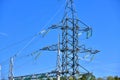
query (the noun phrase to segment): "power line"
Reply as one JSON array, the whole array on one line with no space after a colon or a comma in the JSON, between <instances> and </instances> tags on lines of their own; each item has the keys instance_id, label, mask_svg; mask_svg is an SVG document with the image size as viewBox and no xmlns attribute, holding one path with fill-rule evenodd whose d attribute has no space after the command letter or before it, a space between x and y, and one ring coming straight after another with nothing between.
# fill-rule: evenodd
<instances>
[{"instance_id":1,"label":"power line","mask_svg":"<svg viewBox=\"0 0 120 80\"><path fill-rule=\"evenodd\" d=\"M32 37L34 36L29 36L31 37L28 37L22 40L9 45L5 47L0 49L0 52L10 48L17 45L22 43Z\"/></svg>"},{"instance_id":2,"label":"power line","mask_svg":"<svg viewBox=\"0 0 120 80\"><path fill-rule=\"evenodd\" d=\"M79 32L86 32L88 33L91 29L92 28L88 28L90 27L78 19L76 17L76 12L73 5L73 0L67 0L66 3L65 10L65 14L62 20L60 25L52 25L52 26L48 28L48 32L51 29L55 29L60 28L62 31L62 41L63 42L59 43L59 46L55 45L45 47L38 50L38 52L42 50L51 51L55 51L59 49L61 51L62 55L62 66L61 64L62 70L60 74L68 80L70 76L72 76L74 80L77 79L77 74L80 74L80 71L77 69L80 67L85 70L85 71L89 73L89 71L85 68L79 64L78 53L82 53L89 52L91 54L95 54L99 51L96 52L92 50L87 49L83 46L79 46L79 35L78 37ZM33 37L32 38L32 39L25 44L17 53L13 55L14 58L18 58L19 54L21 54L32 42L36 37L36 36L42 34L40 33L44 33L40 31L40 32ZM42 27L42 29L48 26L48 25L54 18L58 14L60 10L58 10L53 17L49 20L47 24ZM83 27L79 26L79 23L83 24L85 27L81 28ZM31 54L25 55L26 56L33 55L33 53L29 53ZM57 73L55 72L54 72L55 74ZM61 44L61 48L60 46Z\"/></svg>"},{"instance_id":3,"label":"power line","mask_svg":"<svg viewBox=\"0 0 120 80\"><path fill-rule=\"evenodd\" d=\"M37 35L35 35L31 38L33 39L31 39L27 42L23 48L20 49L22 50L20 50L12 56L10 57L16 57L27 47L28 47L35 38ZM5 61L1 62L0 61L1 64L5 64L10 58L6 59ZM21 42L25 40L26 39L23 40L19 42ZM18 43L18 42L17 41L17 43ZM15 45L15 44L14 43L14 45ZM7 47L6 48L7 50Z\"/></svg>"},{"instance_id":4,"label":"power line","mask_svg":"<svg viewBox=\"0 0 120 80\"><path fill-rule=\"evenodd\" d=\"M49 20L41 29L42 30L44 30L54 19L58 14L59 12L60 14L60 12L64 6L67 0L65 2L65 3L60 6L60 7L55 13ZM41 33L41 32L42 31L38 32Z\"/></svg>"},{"instance_id":5,"label":"power line","mask_svg":"<svg viewBox=\"0 0 120 80\"><path fill-rule=\"evenodd\" d=\"M4 51L5 50L18 44L20 44L25 41L32 37L32 39L28 41L28 43L20 50L15 54L13 56L15 56L15 57L20 53L28 46L29 46L30 43L34 40L36 36L41 35L41 32L43 31L41 31L39 32L33 36L31 36L27 38L12 44L8 45L8 46L1 49L0 50L0 51ZM59 8L57 12L56 10L56 12L49 20L41 29L42 30L46 27L48 26L48 23L49 25L58 14L62 9L64 6L64 4L60 6L60 10ZM2 64L9 60L9 58L4 61L0 63L2 63ZM12 57L12 56L11 56L11 57Z\"/></svg>"}]
</instances>

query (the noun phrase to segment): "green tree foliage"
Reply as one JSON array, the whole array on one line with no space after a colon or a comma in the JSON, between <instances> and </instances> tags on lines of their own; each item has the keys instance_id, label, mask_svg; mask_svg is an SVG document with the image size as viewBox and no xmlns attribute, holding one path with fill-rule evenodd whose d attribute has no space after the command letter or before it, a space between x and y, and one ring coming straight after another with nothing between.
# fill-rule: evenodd
<instances>
[{"instance_id":1,"label":"green tree foliage","mask_svg":"<svg viewBox=\"0 0 120 80\"><path fill-rule=\"evenodd\" d=\"M31 80L31 78L26 78L23 80Z\"/></svg>"},{"instance_id":2,"label":"green tree foliage","mask_svg":"<svg viewBox=\"0 0 120 80\"><path fill-rule=\"evenodd\" d=\"M69 80L73 80L73 77L69 77Z\"/></svg>"},{"instance_id":3,"label":"green tree foliage","mask_svg":"<svg viewBox=\"0 0 120 80\"><path fill-rule=\"evenodd\" d=\"M104 80L104 79L100 77L95 80Z\"/></svg>"},{"instance_id":4,"label":"green tree foliage","mask_svg":"<svg viewBox=\"0 0 120 80\"><path fill-rule=\"evenodd\" d=\"M60 80L66 80L66 77L61 77Z\"/></svg>"},{"instance_id":5,"label":"green tree foliage","mask_svg":"<svg viewBox=\"0 0 120 80\"><path fill-rule=\"evenodd\" d=\"M109 77L108 75L107 80L114 80L114 77L110 76Z\"/></svg>"},{"instance_id":6,"label":"green tree foliage","mask_svg":"<svg viewBox=\"0 0 120 80\"><path fill-rule=\"evenodd\" d=\"M82 75L81 78L77 79L74 79L77 80L120 80L120 77L116 76L109 76L105 78L100 77L96 79L95 76L90 73ZM38 77L37 80L58 80L55 78L46 78L46 76L42 75ZM22 80L32 80L32 77L27 77L23 79ZM66 80L66 77L61 77L60 80ZM70 75L69 80L74 80L73 78L73 76L72 78ZM13 79L15 80L19 80L21 79ZM77 76L79 77L81 76L79 76ZM3 80L3 79L2 78L2 80Z\"/></svg>"},{"instance_id":7,"label":"green tree foliage","mask_svg":"<svg viewBox=\"0 0 120 80\"><path fill-rule=\"evenodd\" d=\"M84 74L80 80L86 80L86 76Z\"/></svg>"},{"instance_id":8,"label":"green tree foliage","mask_svg":"<svg viewBox=\"0 0 120 80\"><path fill-rule=\"evenodd\" d=\"M120 80L120 77L116 76L115 75L114 80Z\"/></svg>"},{"instance_id":9,"label":"green tree foliage","mask_svg":"<svg viewBox=\"0 0 120 80\"><path fill-rule=\"evenodd\" d=\"M95 80L120 80L120 77L116 76L115 77L111 76L109 76L105 79L100 77Z\"/></svg>"},{"instance_id":10,"label":"green tree foliage","mask_svg":"<svg viewBox=\"0 0 120 80\"><path fill-rule=\"evenodd\" d=\"M90 74L85 74L78 80L96 80L94 75Z\"/></svg>"}]
</instances>

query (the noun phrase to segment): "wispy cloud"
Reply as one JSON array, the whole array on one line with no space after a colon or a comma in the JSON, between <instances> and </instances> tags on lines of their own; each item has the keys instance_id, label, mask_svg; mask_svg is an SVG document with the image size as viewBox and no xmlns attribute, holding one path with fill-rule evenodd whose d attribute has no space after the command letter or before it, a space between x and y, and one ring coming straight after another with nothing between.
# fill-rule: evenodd
<instances>
[{"instance_id":1,"label":"wispy cloud","mask_svg":"<svg viewBox=\"0 0 120 80\"><path fill-rule=\"evenodd\" d=\"M7 36L9 35L3 32L0 32L0 36Z\"/></svg>"}]
</instances>

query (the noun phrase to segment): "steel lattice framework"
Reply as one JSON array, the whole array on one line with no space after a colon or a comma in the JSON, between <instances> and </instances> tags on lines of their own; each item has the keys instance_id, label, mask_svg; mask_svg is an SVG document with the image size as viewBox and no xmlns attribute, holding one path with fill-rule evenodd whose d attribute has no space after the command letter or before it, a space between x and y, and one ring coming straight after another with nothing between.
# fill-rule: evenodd
<instances>
[{"instance_id":1,"label":"steel lattice framework","mask_svg":"<svg viewBox=\"0 0 120 80\"><path fill-rule=\"evenodd\" d=\"M79 33L81 33L85 32L87 35L86 39L87 38L89 38L91 36L92 28L91 28L80 20L78 19L77 14L74 7L73 0L67 0L66 3L64 16L60 23L61 24L53 25L47 29L46 30L44 34L43 33L43 37L49 30L54 29L60 29L62 31L62 35L61 38L62 38L59 44L59 47L58 44L55 44L50 46L44 47L40 49L37 51L36 52L36 53L40 51L58 51L59 48L62 54L62 61L60 67L59 65L59 69L61 66L61 70L60 72L57 68L55 73L56 75L58 74L62 76L62 77L66 77L66 80L69 80L69 77L73 76L73 80L77 80L77 75L80 75L81 73L79 69L79 67L83 68L85 70L89 73L86 69L79 64L79 54L82 53L86 53L95 54L99 52L98 50L87 49L84 44L79 45L80 41L79 43ZM58 63L60 63L59 61Z\"/></svg>"},{"instance_id":2,"label":"steel lattice framework","mask_svg":"<svg viewBox=\"0 0 120 80\"><path fill-rule=\"evenodd\" d=\"M98 50L86 49L84 45L79 46L79 33L87 32L85 33L87 33L87 37L88 39L92 31L92 28L91 28L84 23L80 20L77 18L77 14L74 7L73 0L67 0L65 8L65 13L63 18L60 23L61 24L53 25L46 30L46 34L50 29L56 29L58 28L62 30L62 41L60 42L61 48L60 46L60 50L62 53L62 66L61 64L62 69L61 73L64 78L65 76L68 80L71 75L74 79L76 79L76 75L79 74L80 74L79 67L82 67L84 69L79 63L79 58L78 54L81 53L87 53L85 52L92 54L96 54L94 53L100 52ZM58 49L57 44L53 44L55 45L48 46L41 49L40 50L57 51Z\"/></svg>"},{"instance_id":3,"label":"steel lattice framework","mask_svg":"<svg viewBox=\"0 0 120 80\"><path fill-rule=\"evenodd\" d=\"M78 68L79 64L78 57L79 48L78 43L78 31L79 33L78 19L76 19L74 13L75 15L75 9L73 7L73 2L72 0L68 0L67 3L66 8L65 12L66 10L66 14L62 22L63 26L62 24L62 68L63 76L71 76L71 74L74 78L75 74L78 74L79 73Z\"/></svg>"}]
</instances>

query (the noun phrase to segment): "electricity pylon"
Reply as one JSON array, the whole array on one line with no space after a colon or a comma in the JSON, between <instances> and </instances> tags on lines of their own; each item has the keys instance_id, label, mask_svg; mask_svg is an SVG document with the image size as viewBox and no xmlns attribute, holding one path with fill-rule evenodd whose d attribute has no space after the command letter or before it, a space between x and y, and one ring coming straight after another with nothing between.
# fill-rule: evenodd
<instances>
[{"instance_id":1,"label":"electricity pylon","mask_svg":"<svg viewBox=\"0 0 120 80\"><path fill-rule=\"evenodd\" d=\"M77 78L77 75L81 73L79 69L79 67L80 67L87 71L88 72L86 69L79 64L79 54L82 53L86 53L95 54L100 51L96 50L88 49L84 46L86 45L79 45L79 33L83 33L84 32L88 35L85 37L89 38L92 34L92 28L91 28L80 20L78 19L76 11L74 7L73 0L67 0L65 8L65 13L63 18L60 23L61 24L53 25L46 30L46 34L49 30L54 29L60 29L62 31L62 35L61 39L62 37L60 44L61 45L60 50L62 54L62 64L61 66L62 70L60 74L63 76L61 77L66 77L66 80L70 79L69 78L69 77L73 77L74 80L78 79ZM57 44L55 44L53 45L41 48L40 50L57 51L59 47L58 48Z\"/></svg>"},{"instance_id":2,"label":"electricity pylon","mask_svg":"<svg viewBox=\"0 0 120 80\"><path fill-rule=\"evenodd\" d=\"M60 59L60 35L58 35L58 47L57 60L57 71L56 69L57 73L57 80L60 80L61 66Z\"/></svg>"},{"instance_id":3,"label":"electricity pylon","mask_svg":"<svg viewBox=\"0 0 120 80\"><path fill-rule=\"evenodd\" d=\"M13 57L11 57L10 60L10 64L9 69L10 67L9 72L9 80L13 80Z\"/></svg>"},{"instance_id":4,"label":"electricity pylon","mask_svg":"<svg viewBox=\"0 0 120 80\"><path fill-rule=\"evenodd\" d=\"M61 76L67 79L64 80L69 80L69 77L72 77L73 79L74 80L78 80L78 75L82 74L81 73L81 71L79 69L80 67L89 73L89 71L84 68L79 62L80 61L79 58L79 54L87 53L94 54L98 53L100 51L96 50L88 49L82 44L83 45L79 45L80 41L79 40L79 35L80 37L79 32L80 34L85 32L87 34L86 38L88 39L92 34L92 28L91 28L79 19L78 20L77 13L74 7L74 3L73 0L66 0L66 3L64 16L60 23L60 24L53 25L44 31L42 32L46 32L42 35L44 36L49 30L54 29L60 29L62 34L61 35L61 41L59 37L59 39L58 44L54 44L50 46L44 47L40 49L37 51L35 52L44 51L58 51L57 60L57 69L54 71L46 73L44 75L49 74L54 74L52 75L56 74L57 78L57 80L61 80L60 79ZM12 59L11 57L10 62L9 80L13 80L13 72L12 74L13 68L13 57ZM34 76L38 77L38 75L42 75L44 74L34 74ZM62 58L62 62L60 62L60 58ZM60 51L62 55L61 57L60 55ZM27 76L22 76L22 78L23 78ZM27 75L30 76L32 75Z\"/></svg>"}]
</instances>

